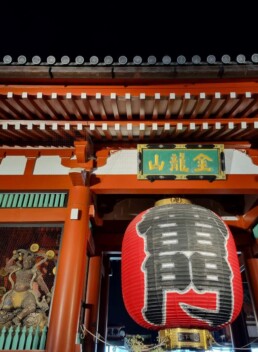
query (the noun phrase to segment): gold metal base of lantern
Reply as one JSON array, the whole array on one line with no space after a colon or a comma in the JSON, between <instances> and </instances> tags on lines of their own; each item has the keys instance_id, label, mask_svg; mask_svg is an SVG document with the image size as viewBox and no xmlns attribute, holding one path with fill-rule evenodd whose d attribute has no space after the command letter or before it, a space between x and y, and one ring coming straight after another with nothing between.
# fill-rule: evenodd
<instances>
[{"instance_id":1,"label":"gold metal base of lantern","mask_svg":"<svg viewBox=\"0 0 258 352\"><path fill-rule=\"evenodd\" d=\"M208 330L200 329L176 328L172 329L165 329L159 331L159 340L160 342L164 341L165 346L165 350L178 349L182 348L199 349L206 350L210 348L212 341L212 336Z\"/></svg>"},{"instance_id":2,"label":"gold metal base of lantern","mask_svg":"<svg viewBox=\"0 0 258 352\"><path fill-rule=\"evenodd\" d=\"M155 202L155 206L160 206L168 204L191 204L191 201L185 198L177 197L173 197L171 198L167 198L159 200Z\"/></svg>"}]
</instances>

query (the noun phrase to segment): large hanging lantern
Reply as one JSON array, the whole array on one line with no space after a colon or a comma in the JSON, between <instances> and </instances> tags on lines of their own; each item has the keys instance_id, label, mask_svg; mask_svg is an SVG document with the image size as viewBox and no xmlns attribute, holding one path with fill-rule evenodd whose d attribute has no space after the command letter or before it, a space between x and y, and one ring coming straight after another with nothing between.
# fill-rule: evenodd
<instances>
[{"instance_id":1,"label":"large hanging lantern","mask_svg":"<svg viewBox=\"0 0 258 352\"><path fill-rule=\"evenodd\" d=\"M122 246L122 293L126 309L132 318L140 325L145 328L159 331L160 336L165 336L178 343L170 344L169 348L180 347L191 347L207 348L207 342L210 335L207 331L219 329L233 322L241 311L243 296L241 276L236 248L233 237L229 229L222 219L212 211L201 206L194 205L187 202L174 203L173 198L165 201L139 214L129 225L125 233ZM192 332L188 329L201 329L200 333ZM193 339L194 345L190 344Z\"/></svg>"}]
</instances>

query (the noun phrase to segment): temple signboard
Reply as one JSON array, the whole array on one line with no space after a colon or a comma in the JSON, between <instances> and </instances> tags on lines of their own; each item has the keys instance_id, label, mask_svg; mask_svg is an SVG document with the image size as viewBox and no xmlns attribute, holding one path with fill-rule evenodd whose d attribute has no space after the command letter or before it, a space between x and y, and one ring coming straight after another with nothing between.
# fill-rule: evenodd
<instances>
[{"instance_id":1,"label":"temple signboard","mask_svg":"<svg viewBox=\"0 0 258 352\"><path fill-rule=\"evenodd\" d=\"M166 179L193 180L222 180L226 178L225 171L224 148L224 144L210 144L204 145L196 144L137 144L138 158L138 170L137 175L138 179L149 179L150 181Z\"/></svg>"}]
</instances>

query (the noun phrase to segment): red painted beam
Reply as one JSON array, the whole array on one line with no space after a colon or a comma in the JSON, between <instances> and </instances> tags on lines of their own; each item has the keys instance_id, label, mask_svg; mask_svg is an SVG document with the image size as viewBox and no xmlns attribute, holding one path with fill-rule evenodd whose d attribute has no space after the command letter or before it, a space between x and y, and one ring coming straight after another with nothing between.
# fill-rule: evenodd
<instances>
[{"instance_id":1,"label":"red painted beam","mask_svg":"<svg viewBox=\"0 0 258 352\"><path fill-rule=\"evenodd\" d=\"M0 176L0 186L2 192L11 190L14 191L26 191L30 190L31 191L46 190L50 191L51 190L66 190L70 188L72 184L69 175L8 175L4 176Z\"/></svg>"},{"instance_id":2,"label":"red painted beam","mask_svg":"<svg viewBox=\"0 0 258 352\"><path fill-rule=\"evenodd\" d=\"M0 223L27 223L44 222L48 223L55 222L64 222L66 215L66 208L10 208L0 209Z\"/></svg>"},{"instance_id":3,"label":"red painted beam","mask_svg":"<svg viewBox=\"0 0 258 352\"><path fill-rule=\"evenodd\" d=\"M227 175L227 179L210 182L206 180L156 180L153 182L146 180L138 180L136 175L93 175L91 181L91 191L95 194L167 194L165 195L184 194L258 194L258 175Z\"/></svg>"},{"instance_id":4,"label":"red painted beam","mask_svg":"<svg viewBox=\"0 0 258 352\"><path fill-rule=\"evenodd\" d=\"M251 81L253 82L241 80L242 81L227 82L223 81L217 82L205 82L183 83L147 84L135 85L131 83L126 86L122 84L110 85L89 85L85 84L81 85L64 85L60 84L52 85L21 85L0 85L0 94L6 94L9 92L20 95L24 92L31 94L36 94L41 91L44 95L48 95L54 92L58 94L64 95L68 92L74 95L80 95L82 91L87 91L87 96L94 95L100 92L104 95L109 95L113 93L124 96L125 93L129 93L133 95L137 95L144 93L147 95L153 95L158 92L162 95L173 92L178 95L182 95L186 92L193 94L199 94L203 92L207 94L213 94L218 91L222 94L227 94L234 91L237 94L241 94L247 92L258 93L258 82ZM4 68L6 71L7 67Z\"/></svg>"}]
</instances>

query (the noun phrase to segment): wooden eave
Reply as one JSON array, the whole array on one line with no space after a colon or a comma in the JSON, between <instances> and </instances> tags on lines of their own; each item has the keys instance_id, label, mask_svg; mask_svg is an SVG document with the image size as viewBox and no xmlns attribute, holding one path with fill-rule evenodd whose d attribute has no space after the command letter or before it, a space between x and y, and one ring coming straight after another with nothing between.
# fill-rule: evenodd
<instances>
[{"instance_id":1,"label":"wooden eave","mask_svg":"<svg viewBox=\"0 0 258 352\"><path fill-rule=\"evenodd\" d=\"M221 63L215 65L192 65L194 64L162 66L163 65L151 66L146 65L136 66L132 65L126 66L115 65L111 66L79 66L41 65L37 66L29 65L0 65L0 81L5 84L24 84L28 83L45 84L141 84L150 84L181 82L220 81L227 80L231 81L238 80L258 81L258 65L250 63L242 65L236 64L225 65Z\"/></svg>"},{"instance_id":2,"label":"wooden eave","mask_svg":"<svg viewBox=\"0 0 258 352\"><path fill-rule=\"evenodd\" d=\"M96 143L116 142L120 143L125 142L145 143L160 141L215 141L253 141L257 140L258 130L258 83L246 81L241 82L215 81L211 83L199 81L195 83L146 84L138 85L74 85L16 84L0 85L0 138L2 145L38 146L39 142L43 145L51 145L72 146L75 140L85 140L88 136Z\"/></svg>"}]
</instances>

